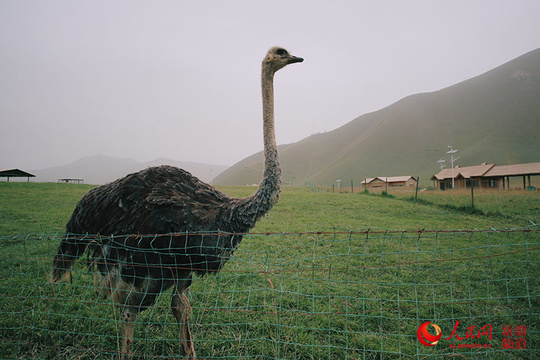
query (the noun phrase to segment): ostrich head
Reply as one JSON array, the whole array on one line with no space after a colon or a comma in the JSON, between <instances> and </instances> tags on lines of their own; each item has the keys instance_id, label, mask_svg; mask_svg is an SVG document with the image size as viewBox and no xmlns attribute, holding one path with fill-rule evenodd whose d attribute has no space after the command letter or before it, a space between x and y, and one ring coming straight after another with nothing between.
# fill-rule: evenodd
<instances>
[{"instance_id":1,"label":"ostrich head","mask_svg":"<svg viewBox=\"0 0 540 360\"><path fill-rule=\"evenodd\" d=\"M283 48L279 47L272 47L268 52L266 56L263 61L263 65L269 68L273 72L275 72L289 64L299 62L303 62L303 58L291 55L288 51Z\"/></svg>"}]
</instances>

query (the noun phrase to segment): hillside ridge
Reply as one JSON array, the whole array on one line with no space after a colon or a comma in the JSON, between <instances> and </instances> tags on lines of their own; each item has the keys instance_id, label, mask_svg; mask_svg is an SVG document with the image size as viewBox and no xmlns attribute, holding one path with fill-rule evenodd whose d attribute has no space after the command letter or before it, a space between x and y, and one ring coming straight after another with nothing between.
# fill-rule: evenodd
<instances>
[{"instance_id":1,"label":"hillside ridge","mask_svg":"<svg viewBox=\"0 0 540 360\"><path fill-rule=\"evenodd\" d=\"M325 133L314 134L297 142L280 146L280 159L283 169L283 182L295 185L317 184L329 185L340 179L360 182L366 177L408 175L419 176L424 185L429 184L428 179L440 170L437 160L444 159L449 167L448 146L452 145L458 152L459 161L454 165L470 166L486 162L500 165L540 161L540 131L538 127L540 116L540 49L536 49L475 77L436 91L410 95L380 110L359 116L341 127ZM258 183L261 175L249 168L263 169L262 151L241 160L214 179L215 184L238 185Z\"/></svg>"}]
</instances>

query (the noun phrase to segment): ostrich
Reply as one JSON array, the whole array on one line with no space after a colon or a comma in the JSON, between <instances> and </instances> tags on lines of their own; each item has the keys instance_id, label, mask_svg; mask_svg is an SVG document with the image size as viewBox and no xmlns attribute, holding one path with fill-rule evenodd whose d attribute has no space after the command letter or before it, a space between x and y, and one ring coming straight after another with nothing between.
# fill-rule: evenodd
<instances>
[{"instance_id":1,"label":"ostrich","mask_svg":"<svg viewBox=\"0 0 540 360\"><path fill-rule=\"evenodd\" d=\"M248 232L263 215L267 213L278 200L281 187L281 174L275 137L273 82L275 72L292 63L303 62L302 58L293 56L286 50L280 47L272 47L262 61L262 91L265 170L259 188L250 198L232 198L200 180L182 169L168 166L151 167L91 190L79 201L66 227L67 234L60 244L53 262L52 277L53 282L59 282L69 274L74 262L88 249L92 254L92 262L97 268L96 279L101 282L101 289L106 291L122 309L121 342L121 358L130 357L134 324L140 312L153 305L161 292L173 287L171 308L180 328L180 338L183 355L189 358L196 358L187 318L190 310L188 292L194 274L203 275L219 271L240 243L243 233ZM80 234L95 234L109 237L96 240ZM150 237L144 234L159 234Z\"/></svg>"}]
</instances>

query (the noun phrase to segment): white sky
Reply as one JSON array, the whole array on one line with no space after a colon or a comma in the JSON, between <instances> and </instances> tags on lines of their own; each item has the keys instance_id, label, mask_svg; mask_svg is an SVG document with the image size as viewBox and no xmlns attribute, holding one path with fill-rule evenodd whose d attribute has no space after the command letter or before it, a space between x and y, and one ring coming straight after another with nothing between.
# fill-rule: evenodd
<instances>
[{"instance_id":1,"label":"white sky","mask_svg":"<svg viewBox=\"0 0 540 360\"><path fill-rule=\"evenodd\" d=\"M332 130L363 114L381 109L408 95L438 90L483 73L540 46L540 0L480 0L297 1L50 1L0 0L0 168L36 169L63 165L84 156L100 154L146 161L161 157L177 160L230 165L262 149L262 113L260 95L260 63L269 47L277 44L306 59L304 63L291 65L275 75L277 143L296 142L316 132Z\"/></svg>"}]
</instances>

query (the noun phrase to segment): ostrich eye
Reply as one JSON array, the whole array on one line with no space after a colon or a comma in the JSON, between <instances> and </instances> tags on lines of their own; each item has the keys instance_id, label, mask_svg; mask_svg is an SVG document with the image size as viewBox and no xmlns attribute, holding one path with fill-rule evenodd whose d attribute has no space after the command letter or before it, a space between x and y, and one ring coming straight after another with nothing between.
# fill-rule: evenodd
<instances>
[{"instance_id":1,"label":"ostrich eye","mask_svg":"<svg viewBox=\"0 0 540 360\"><path fill-rule=\"evenodd\" d=\"M281 48L276 50L276 54L282 56L287 54L287 51L284 49Z\"/></svg>"}]
</instances>

